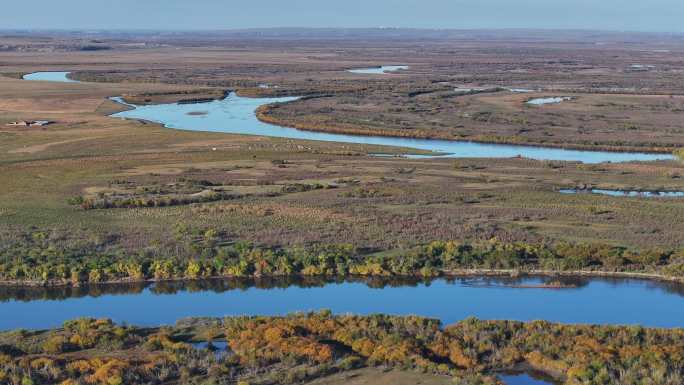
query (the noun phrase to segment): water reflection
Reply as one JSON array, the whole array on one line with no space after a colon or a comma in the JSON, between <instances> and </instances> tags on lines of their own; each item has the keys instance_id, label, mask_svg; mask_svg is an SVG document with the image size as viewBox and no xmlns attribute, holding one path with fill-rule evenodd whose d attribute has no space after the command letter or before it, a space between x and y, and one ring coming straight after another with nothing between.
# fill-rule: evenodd
<instances>
[{"instance_id":1,"label":"water reflection","mask_svg":"<svg viewBox=\"0 0 684 385\"><path fill-rule=\"evenodd\" d=\"M498 376L506 385L551 385L554 383L552 379L540 373L531 371L528 373L509 373Z\"/></svg>"},{"instance_id":2,"label":"water reflection","mask_svg":"<svg viewBox=\"0 0 684 385\"><path fill-rule=\"evenodd\" d=\"M179 319L198 316L217 317L236 315L280 315L298 311L329 309L336 313L353 313L360 314L383 313L399 315L415 314L439 319L446 323L453 323L472 316L484 319L508 319L526 321L545 319L553 322L605 324L638 324L657 327L684 327L684 289L682 285L630 279L593 279L578 277L535 277L522 276L514 278L483 277L426 279L406 278L343 279L339 278L219 279L200 281L105 285L97 285L74 288L0 288L0 329L56 327L66 320L85 316L111 318L117 321L146 326L175 323Z\"/></svg>"}]
</instances>

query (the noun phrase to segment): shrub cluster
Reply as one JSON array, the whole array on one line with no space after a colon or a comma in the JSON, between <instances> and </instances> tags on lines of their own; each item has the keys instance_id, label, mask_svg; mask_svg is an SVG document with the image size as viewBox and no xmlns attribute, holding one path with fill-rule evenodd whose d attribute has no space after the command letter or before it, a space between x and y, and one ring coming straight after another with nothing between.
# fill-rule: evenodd
<instances>
[{"instance_id":1,"label":"shrub cluster","mask_svg":"<svg viewBox=\"0 0 684 385\"><path fill-rule=\"evenodd\" d=\"M0 333L0 384L96 384L109 385L132 384L288 384L301 383L333 373L369 366L391 367L453 377L456 384L469 385L501 384L494 374L499 371L531 367L565 385L640 384L678 385L684 382L684 329L651 329L623 326L560 325L541 321L530 322L465 320L445 328L436 320L413 316L401 317L382 315L358 316L335 316L326 311L317 313L295 314L284 317L244 317L186 320L174 327L144 328L118 326L107 320L82 319L66 322L64 328L34 333L19 331ZM227 343L227 350L218 352L214 344L221 339ZM188 341L209 341L198 349Z\"/></svg>"}]
</instances>

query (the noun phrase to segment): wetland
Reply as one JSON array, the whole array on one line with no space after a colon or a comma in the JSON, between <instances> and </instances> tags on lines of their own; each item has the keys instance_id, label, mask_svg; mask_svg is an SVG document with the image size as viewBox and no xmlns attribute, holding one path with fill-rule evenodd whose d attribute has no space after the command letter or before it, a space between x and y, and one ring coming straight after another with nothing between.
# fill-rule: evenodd
<instances>
[{"instance_id":1,"label":"wetland","mask_svg":"<svg viewBox=\"0 0 684 385\"><path fill-rule=\"evenodd\" d=\"M200 383L213 380L257 384L444 384L589 384L681 383L682 280L684 276L682 178L684 167L674 154L682 144L681 42L666 37L630 36L644 51L606 33L611 52L585 44L594 37L559 34L561 41L534 41L523 31L472 37L462 31L454 41L434 36L421 41L337 39L333 43L281 36L276 40L229 36L100 37L107 50L82 53L65 37L6 37L0 70L0 260L0 346L0 382L21 383ZM565 94L570 100L533 107L526 102ZM15 127L4 123L46 120L54 123L44 127ZM373 63L405 63L408 68L379 67L350 73ZM632 63L653 63L637 72Z\"/></svg>"}]
</instances>

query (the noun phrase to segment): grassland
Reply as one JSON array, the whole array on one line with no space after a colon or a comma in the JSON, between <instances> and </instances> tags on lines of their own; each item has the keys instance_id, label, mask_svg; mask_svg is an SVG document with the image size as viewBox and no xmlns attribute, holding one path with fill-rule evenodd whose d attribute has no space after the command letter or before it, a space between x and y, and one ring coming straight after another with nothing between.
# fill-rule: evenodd
<instances>
[{"instance_id":1,"label":"grassland","mask_svg":"<svg viewBox=\"0 0 684 385\"><path fill-rule=\"evenodd\" d=\"M488 242L543 244L560 242L600 244L642 252L682 249L684 203L677 199L650 199L558 194L558 188L592 187L612 189L684 191L684 165L674 161L589 165L570 162L543 162L526 159L429 159L375 158L368 153L394 153L397 149L165 129L153 123L117 120L106 116L122 107L105 99L120 94L139 104L219 97L230 89L249 95L331 94L286 105L268 114L291 126L309 120L313 110L327 130L349 121L354 130L367 130L360 120L402 135L472 139L497 136L505 141L574 147L671 151L679 142L680 98L663 95L677 91L667 88L648 96L661 79L679 71L665 54L647 56L669 68L665 73L634 73L623 69L594 75L586 68L577 70L573 85L560 79L569 65L556 63L555 71L526 64L528 73L536 68L538 83L531 84L533 74L507 75L498 82L484 82L482 72L471 73L467 84L554 87L577 96L576 100L555 106L524 107L524 99L544 94L516 94L504 91L455 96L450 88L466 81L448 76L447 52L436 43L420 61L408 47L403 61L389 51L338 42L344 53L335 55L318 45L302 45L285 54L268 44L240 50L225 41L208 48L119 48L93 53L3 53L0 82L0 181L0 235L5 246L39 233L54 245L88 242L132 255L145 250L177 250L179 225L201 235L211 230L219 245L245 241L266 249L348 244L367 253L396 253L435 241ZM16 74L38 69L73 69L79 79L114 81L77 84L18 81ZM359 78L343 69L388 62L410 64L412 69L402 74ZM588 90L589 83L606 77L627 87L636 76L642 80L642 89L609 93L600 84ZM42 128L4 126L12 120L53 120L57 123ZM594 50L576 52L594 67L604 67ZM513 43L489 42L496 52ZM481 111L491 116L486 120L473 120ZM533 128L524 133L513 119ZM535 45L535 54L548 53ZM258 84L279 85L261 89ZM471 46L462 52L474 54Z\"/></svg>"},{"instance_id":2,"label":"grassland","mask_svg":"<svg viewBox=\"0 0 684 385\"><path fill-rule=\"evenodd\" d=\"M305 95L310 97L275 109L263 108L261 119L306 129L596 149L672 152L682 145L683 48L677 39L653 36L568 34L540 39L520 32L509 36L456 34L395 38L326 36L321 38L206 36L103 36L98 43L69 35L0 37L0 275L18 279L8 284L33 284L190 279L189 288L213 284L200 278L218 275L254 278L263 285L317 284L316 275L433 276L458 270L517 273L525 270L651 273L650 277L684 278L684 200L559 194L560 188L684 191L684 165L677 161L588 164L522 159L417 159L372 157L376 153L398 154L400 149L166 129L148 122L108 118L123 107L106 99L118 95L142 104L222 97L229 89L245 96ZM58 330L0 332L0 383L19 384L268 384L498 384L498 371L536 369L564 384L680 384L682 380L682 330L469 320L444 328L436 321L413 317L338 317L323 313L276 318L195 319L169 327L140 328L92 320L71 321ZM67 69L86 84L19 81L25 72ZM410 69L394 75L358 76L344 70L383 64L410 64ZM554 106L527 107L528 97L570 95L574 100ZM1 298L43 298L45 291L4 286ZM191 342L228 341L232 354L193 348ZM99 285L59 289L66 295L98 295ZM56 123L43 127L5 126L15 120L50 120ZM455 87L480 87L493 92L456 93ZM129 283L119 290L143 290L143 283ZM531 88L537 93L514 93L503 88ZM175 291L175 282L164 282L157 290ZM241 288L242 279L215 284Z\"/></svg>"}]
</instances>

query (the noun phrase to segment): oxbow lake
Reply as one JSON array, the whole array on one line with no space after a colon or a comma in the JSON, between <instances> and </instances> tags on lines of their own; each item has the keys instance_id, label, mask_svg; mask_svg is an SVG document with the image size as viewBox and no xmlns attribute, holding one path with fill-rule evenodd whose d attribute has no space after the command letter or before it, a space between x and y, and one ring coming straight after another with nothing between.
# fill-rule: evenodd
<instances>
[{"instance_id":1,"label":"oxbow lake","mask_svg":"<svg viewBox=\"0 0 684 385\"><path fill-rule=\"evenodd\" d=\"M258 120L255 115L256 108L266 104L294 102L298 97L268 98L246 98L231 94L224 99L200 104L166 104L143 106L127 105L132 109L112 115L119 118L138 119L156 122L170 128L193 131L218 132L276 137L294 139L401 147L434 152L434 155L416 156L420 158L444 157L449 158L510 158L519 156L540 160L575 161L590 163L638 161L669 160L674 159L674 155L631 152L586 151L532 146L488 144L470 142L430 139L418 139L336 134L306 131L264 123ZM67 76L68 72L42 72L26 75L32 80L71 81ZM114 97L113 100L123 103L122 98ZM205 114L193 114L200 108Z\"/></svg>"}]
</instances>

